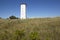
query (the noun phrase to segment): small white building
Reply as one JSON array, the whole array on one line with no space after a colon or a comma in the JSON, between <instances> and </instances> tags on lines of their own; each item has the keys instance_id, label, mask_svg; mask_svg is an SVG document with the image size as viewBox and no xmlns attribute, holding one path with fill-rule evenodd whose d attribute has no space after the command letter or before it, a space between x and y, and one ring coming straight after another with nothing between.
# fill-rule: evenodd
<instances>
[{"instance_id":1,"label":"small white building","mask_svg":"<svg viewBox=\"0 0 60 40\"><path fill-rule=\"evenodd\" d=\"M23 3L19 6L21 6L20 10L21 8L20 15L20 19L26 19L26 4Z\"/></svg>"}]
</instances>

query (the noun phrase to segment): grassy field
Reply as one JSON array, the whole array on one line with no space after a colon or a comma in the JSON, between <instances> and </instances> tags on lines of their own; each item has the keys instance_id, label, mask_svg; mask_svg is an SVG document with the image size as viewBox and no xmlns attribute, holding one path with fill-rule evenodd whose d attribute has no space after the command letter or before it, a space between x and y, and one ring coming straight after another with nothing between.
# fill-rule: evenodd
<instances>
[{"instance_id":1,"label":"grassy field","mask_svg":"<svg viewBox=\"0 0 60 40\"><path fill-rule=\"evenodd\" d=\"M40 18L28 19L24 20L16 19L0 19L0 40L60 40L60 17L56 17L54 18Z\"/></svg>"}]
</instances>

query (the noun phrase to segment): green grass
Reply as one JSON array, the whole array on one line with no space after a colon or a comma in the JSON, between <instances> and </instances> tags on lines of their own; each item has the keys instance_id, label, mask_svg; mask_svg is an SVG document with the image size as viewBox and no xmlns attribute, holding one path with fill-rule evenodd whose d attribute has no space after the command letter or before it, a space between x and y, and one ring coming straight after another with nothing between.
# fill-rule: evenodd
<instances>
[{"instance_id":1,"label":"green grass","mask_svg":"<svg viewBox=\"0 0 60 40\"><path fill-rule=\"evenodd\" d=\"M0 19L0 40L60 40L60 17L56 17L54 18L40 18L28 19L24 20L16 19Z\"/></svg>"}]
</instances>

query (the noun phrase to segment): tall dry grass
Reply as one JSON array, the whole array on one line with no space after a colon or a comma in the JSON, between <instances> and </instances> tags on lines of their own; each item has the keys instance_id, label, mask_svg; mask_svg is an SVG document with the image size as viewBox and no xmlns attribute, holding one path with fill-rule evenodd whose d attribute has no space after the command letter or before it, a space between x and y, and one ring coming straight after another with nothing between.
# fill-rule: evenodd
<instances>
[{"instance_id":1,"label":"tall dry grass","mask_svg":"<svg viewBox=\"0 0 60 40\"><path fill-rule=\"evenodd\" d=\"M28 19L24 20L16 19L11 19L13 20L9 19L0 19L0 40L60 40L60 17L57 17L53 18L40 18Z\"/></svg>"}]
</instances>

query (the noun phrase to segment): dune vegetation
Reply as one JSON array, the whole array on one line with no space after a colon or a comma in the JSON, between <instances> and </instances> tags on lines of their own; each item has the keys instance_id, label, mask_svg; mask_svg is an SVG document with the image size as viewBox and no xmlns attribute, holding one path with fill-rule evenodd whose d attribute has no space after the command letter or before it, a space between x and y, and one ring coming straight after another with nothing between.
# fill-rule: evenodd
<instances>
[{"instance_id":1,"label":"dune vegetation","mask_svg":"<svg viewBox=\"0 0 60 40\"><path fill-rule=\"evenodd\" d=\"M22 20L18 19L0 19L0 40L60 40L60 17L56 17L54 18L38 18L26 19Z\"/></svg>"}]
</instances>

